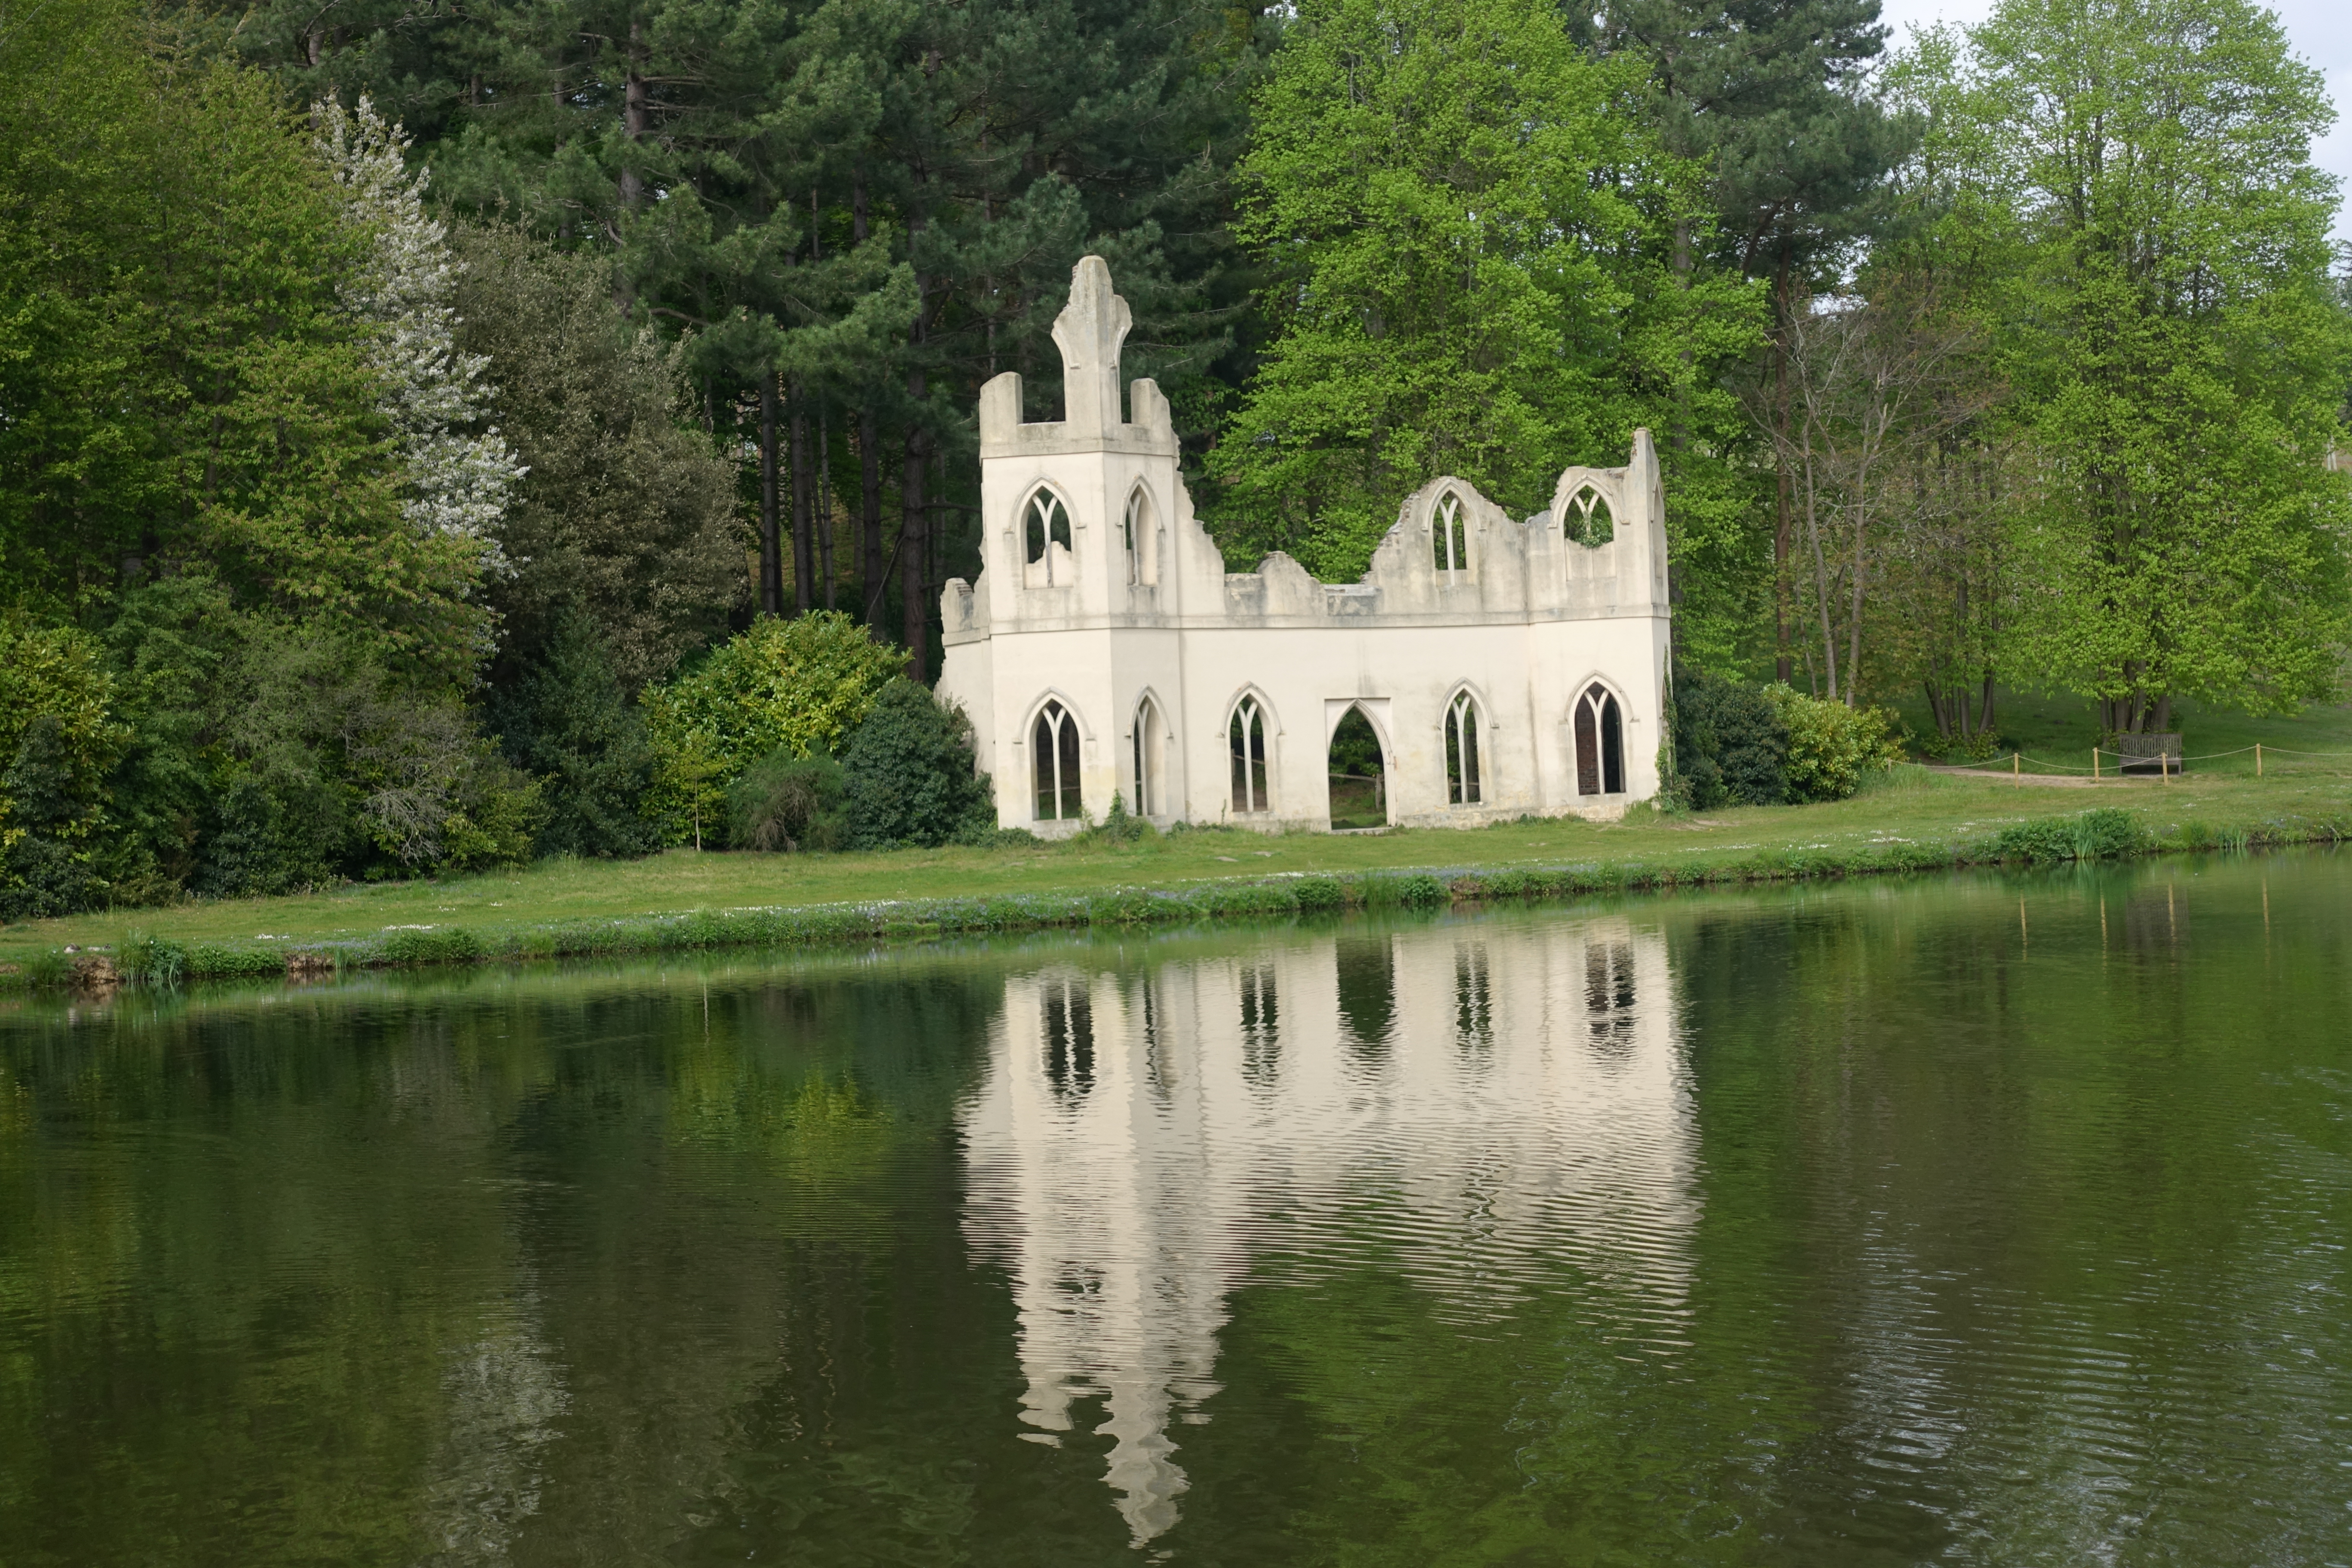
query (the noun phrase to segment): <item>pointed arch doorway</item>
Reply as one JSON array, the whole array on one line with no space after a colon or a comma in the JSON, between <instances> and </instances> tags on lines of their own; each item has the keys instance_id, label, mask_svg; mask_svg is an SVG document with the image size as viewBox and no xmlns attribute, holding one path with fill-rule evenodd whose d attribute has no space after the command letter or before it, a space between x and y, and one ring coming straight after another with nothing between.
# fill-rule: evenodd
<instances>
[{"instance_id":1,"label":"pointed arch doorway","mask_svg":"<svg viewBox=\"0 0 2352 1568\"><path fill-rule=\"evenodd\" d=\"M1379 734L1361 707L1351 703L1334 727L1328 750L1330 826L1335 830L1357 830L1386 827L1390 821L1385 776L1385 756Z\"/></svg>"}]
</instances>

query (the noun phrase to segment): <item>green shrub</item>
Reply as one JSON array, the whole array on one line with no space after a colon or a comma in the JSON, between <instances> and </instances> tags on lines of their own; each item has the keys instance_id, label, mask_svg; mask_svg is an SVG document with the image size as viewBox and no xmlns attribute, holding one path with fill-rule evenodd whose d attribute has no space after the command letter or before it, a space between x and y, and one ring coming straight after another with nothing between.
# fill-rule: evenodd
<instances>
[{"instance_id":1,"label":"green shrub","mask_svg":"<svg viewBox=\"0 0 2352 1568\"><path fill-rule=\"evenodd\" d=\"M842 767L823 752L800 758L782 749L749 769L730 786L728 794L730 841L735 847L765 851L832 850L845 843L849 833L845 814L845 781Z\"/></svg>"},{"instance_id":2,"label":"green shrub","mask_svg":"<svg viewBox=\"0 0 2352 1568\"><path fill-rule=\"evenodd\" d=\"M1298 908L1302 912L1321 913L1338 911L1345 906L1347 889L1339 879L1329 877L1306 877L1294 881L1293 889Z\"/></svg>"},{"instance_id":3,"label":"green shrub","mask_svg":"<svg viewBox=\"0 0 2352 1568\"><path fill-rule=\"evenodd\" d=\"M390 931L380 945L383 961L396 964L421 964L470 961L482 956L482 943L477 934L459 926Z\"/></svg>"},{"instance_id":4,"label":"green shrub","mask_svg":"<svg viewBox=\"0 0 2352 1568\"><path fill-rule=\"evenodd\" d=\"M1192 918L1198 911L1182 900L1150 891L1129 889L1094 896L1087 900L1087 917L1090 923L1131 926L1158 923Z\"/></svg>"},{"instance_id":5,"label":"green shrub","mask_svg":"<svg viewBox=\"0 0 2352 1568\"><path fill-rule=\"evenodd\" d=\"M1091 825L1066 842L1095 844L1124 844L1159 837L1158 831L1147 818L1130 814L1126 808L1122 793L1115 790L1110 806L1102 823Z\"/></svg>"},{"instance_id":6,"label":"green shrub","mask_svg":"<svg viewBox=\"0 0 2352 1568\"><path fill-rule=\"evenodd\" d=\"M28 954L22 963L22 976L27 985L41 987L62 986L71 979L73 959L60 948L46 948Z\"/></svg>"},{"instance_id":7,"label":"green shrub","mask_svg":"<svg viewBox=\"0 0 2352 1568\"><path fill-rule=\"evenodd\" d=\"M177 982L187 971L188 949L182 943L154 937L135 929L126 933L116 945L115 959L119 970L128 978L150 984L169 984Z\"/></svg>"},{"instance_id":8,"label":"green shrub","mask_svg":"<svg viewBox=\"0 0 2352 1568\"><path fill-rule=\"evenodd\" d=\"M36 627L16 619L0 620L0 921L64 914L92 906L106 889L90 861L104 826L107 776L128 745L131 733L111 713L117 689L96 642L72 626Z\"/></svg>"},{"instance_id":9,"label":"green shrub","mask_svg":"<svg viewBox=\"0 0 2352 1568\"><path fill-rule=\"evenodd\" d=\"M201 847L194 881L198 891L215 897L272 896L331 882L350 839L348 795L330 779L294 765L232 770L220 785Z\"/></svg>"},{"instance_id":10,"label":"green shrub","mask_svg":"<svg viewBox=\"0 0 2352 1568\"><path fill-rule=\"evenodd\" d=\"M645 694L646 728L656 761L651 806L668 843L692 843L724 819L727 786L751 764L781 750L798 755L834 751L848 763L845 741L862 723L879 694L904 669L907 654L875 641L854 617L839 612L822 612L789 619L764 616L689 672Z\"/></svg>"},{"instance_id":11,"label":"green shrub","mask_svg":"<svg viewBox=\"0 0 2352 1568\"><path fill-rule=\"evenodd\" d=\"M1452 895L1446 885L1434 877L1427 874L1412 874L1402 877L1383 875L1367 877L1362 882L1364 905L1369 909L1444 907L1451 902Z\"/></svg>"},{"instance_id":12,"label":"green shrub","mask_svg":"<svg viewBox=\"0 0 2352 1568\"><path fill-rule=\"evenodd\" d=\"M1762 696L1773 708L1788 738L1785 757L1786 799L1793 804L1844 799L1854 794L1865 776L1886 770L1904 757L1904 747L1899 719L1881 709L1850 709L1842 703L1817 700L1780 683L1764 689Z\"/></svg>"},{"instance_id":13,"label":"green shrub","mask_svg":"<svg viewBox=\"0 0 2352 1568\"><path fill-rule=\"evenodd\" d=\"M2044 864L2125 858L2141 852L2147 845L2147 837L2129 813L2116 808L2097 808L2071 816L2048 818L2011 825L1996 835L1991 844L1991 858Z\"/></svg>"},{"instance_id":14,"label":"green shrub","mask_svg":"<svg viewBox=\"0 0 2352 1568\"><path fill-rule=\"evenodd\" d=\"M655 761L640 710L627 700L596 624L575 608L559 616L548 646L515 677L493 690L488 715L509 759L542 783L549 813L536 841L541 855L572 854L584 858L626 858L649 854L659 847L660 832L646 813Z\"/></svg>"},{"instance_id":15,"label":"green shrub","mask_svg":"<svg viewBox=\"0 0 2352 1568\"><path fill-rule=\"evenodd\" d=\"M538 783L505 761L455 689L397 676L370 647L342 631L252 616L238 617L237 643L224 668L212 719L215 738L205 749L210 782L193 879L202 892L237 896L282 892L353 874L379 877L516 864L528 858L545 813Z\"/></svg>"},{"instance_id":16,"label":"green shrub","mask_svg":"<svg viewBox=\"0 0 2352 1568\"><path fill-rule=\"evenodd\" d=\"M1780 804L1788 798L1788 731L1774 704L1757 688L1685 668L1675 673L1673 709L1675 761L1683 803L1700 811L1728 805Z\"/></svg>"},{"instance_id":17,"label":"green shrub","mask_svg":"<svg viewBox=\"0 0 2352 1568\"><path fill-rule=\"evenodd\" d=\"M2128 858L2146 851L2150 837L2129 812L2111 807L2088 810L2074 817L2074 858L2085 860Z\"/></svg>"},{"instance_id":18,"label":"green shrub","mask_svg":"<svg viewBox=\"0 0 2352 1568\"><path fill-rule=\"evenodd\" d=\"M1239 884L1213 884L1195 892L1192 900L1201 911L1217 917L1290 915L1299 912L1300 904L1295 887L1287 883L1243 883Z\"/></svg>"},{"instance_id":19,"label":"green shrub","mask_svg":"<svg viewBox=\"0 0 2352 1568\"><path fill-rule=\"evenodd\" d=\"M961 710L944 707L923 687L900 678L882 688L843 754L850 840L858 848L882 848L992 838L996 832L992 793L986 776L975 773L971 724Z\"/></svg>"},{"instance_id":20,"label":"green shrub","mask_svg":"<svg viewBox=\"0 0 2352 1568\"><path fill-rule=\"evenodd\" d=\"M283 955L276 950L236 946L225 943L199 942L188 946L184 971L189 977L201 979L253 978L282 975L285 966Z\"/></svg>"}]
</instances>

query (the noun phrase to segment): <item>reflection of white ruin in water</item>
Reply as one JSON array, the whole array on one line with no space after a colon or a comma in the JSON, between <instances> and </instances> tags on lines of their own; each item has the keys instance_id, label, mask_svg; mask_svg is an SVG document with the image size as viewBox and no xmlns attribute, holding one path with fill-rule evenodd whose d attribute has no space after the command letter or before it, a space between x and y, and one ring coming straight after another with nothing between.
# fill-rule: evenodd
<instances>
[{"instance_id":1,"label":"reflection of white ruin in water","mask_svg":"<svg viewBox=\"0 0 2352 1568\"><path fill-rule=\"evenodd\" d=\"M1073 1427L1075 1402L1099 1397L1112 1447L1107 1478L1139 1546L1172 1526L1186 1482L1170 1427L1205 1420L1226 1293L1246 1276L1274 1283L1311 1281L1325 1267L1374 1260L1398 1269L1464 1320L1495 1319L1531 1290L1556 1288L1565 1268L1668 1319L1679 1315L1685 1288L1695 1144L1661 935L1615 920L1464 925L1279 939L1242 956L1167 963L1142 974L1054 966L1009 979L990 1073L962 1115L971 1183L966 1230L978 1255L1006 1268L1016 1297L1029 1436L1047 1443Z\"/></svg>"}]
</instances>

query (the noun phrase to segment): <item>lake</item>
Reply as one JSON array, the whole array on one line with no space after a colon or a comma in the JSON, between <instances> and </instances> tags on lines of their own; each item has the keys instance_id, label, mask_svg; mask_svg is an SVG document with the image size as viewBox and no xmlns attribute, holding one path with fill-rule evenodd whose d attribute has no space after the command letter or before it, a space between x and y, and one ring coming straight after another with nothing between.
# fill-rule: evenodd
<instances>
[{"instance_id":1,"label":"lake","mask_svg":"<svg viewBox=\"0 0 2352 1568\"><path fill-rule=\"evenodd\" d=\"M395 975L0 1006L0 1563L2315 1563L2352 1562L2352 856L2315 851L2014 876L1943 877L1183 932Z\"/></svg>"}]
</instances>

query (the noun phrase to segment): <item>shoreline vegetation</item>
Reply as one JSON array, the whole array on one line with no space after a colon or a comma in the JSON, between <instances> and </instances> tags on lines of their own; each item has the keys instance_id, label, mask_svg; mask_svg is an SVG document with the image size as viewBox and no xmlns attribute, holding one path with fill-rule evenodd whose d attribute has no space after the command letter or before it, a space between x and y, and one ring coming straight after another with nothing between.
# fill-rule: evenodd
<instances>
[{"instance_id":1,"label":"shoreline vegetation","mask_svg":"<svg viewBox=\"0 0 2352 1568\"><path fill-rule=\"evenodd\" d=\"M1536 817L1481 829L1266 835L1243 829L1095 832L1062 844L837 855L671 854L639 862L560 861L513 872L62 918L0 928L0 988L96 988L205 980L321 976L346 970L761 947L790 949L1061 928L1168 926L1234 920L1906 873L2339 842L2352 836L2352 796L2336 773L2254 780L2223 775L2112 784L2093 805L2062 779L1959 778L1906 764L1849 800L1814 805L1664 814L1638 808L1619 824Z\"/></svg>"}]
</instances>

